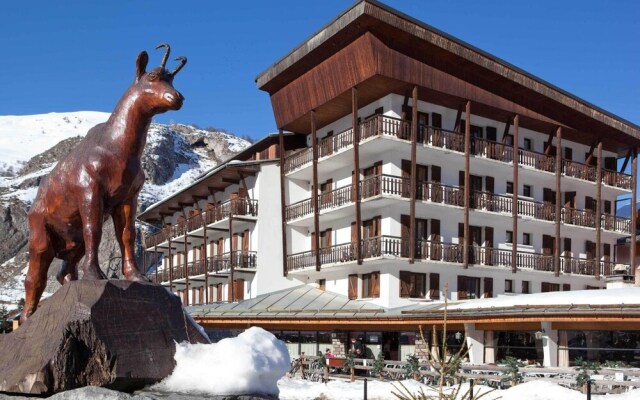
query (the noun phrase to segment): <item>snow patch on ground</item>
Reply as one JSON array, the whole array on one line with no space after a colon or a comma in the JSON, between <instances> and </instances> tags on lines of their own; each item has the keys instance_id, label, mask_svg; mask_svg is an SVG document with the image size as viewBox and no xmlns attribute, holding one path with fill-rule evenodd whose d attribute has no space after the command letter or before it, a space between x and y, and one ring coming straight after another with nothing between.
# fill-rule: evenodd
<instances>
[{"instance_id":1,"label":"snow patch on ground","mask_svg":"<svg viewBox=\"0 0 640 400\"><path fill-rule=\"evenodd\" d=\"M159 390L188 393L206 393L211 395L256 394L278 395L279 391L277 382L289 369L289 354L285 344L270 333L258 327L252 327L234 338L228 338L214 344L177 344L175 357L176 365L173 374L154 387Z\"/></svg>"},{"instance_id":2,"label":"snow patch on ground","mask_svg":"<svg viewBox=\"0 0 640 400\"><path fill-rule=\"evenodd\" d=\"M359 400L363 398L364 390L364 381L351 382L335 380L326 384L297 379L283 378L278 382L281 400L312 400L320 398L331 400ZM489 392L481 398L487 400L584 400L585 395L578 391L569 389L554 383L543 381L531 381L503 390L493 390L487 386L474 385L474 395ZM391 392L407 394L398 382L384 382L376 380L369 380L367 388L368 400L398 400ZM437 392L432 388L413 380L406 380L401 382L411 394L418 394L422 390L428 396L437 396ZM601 395L592 395L593 400L628 400L640 398L640 390L634 390L623 394ZM462 384L458 399L469 390L468 384ZM445 393L451 393L452 388L447 388Z\"/></svg>"}]
</instances>

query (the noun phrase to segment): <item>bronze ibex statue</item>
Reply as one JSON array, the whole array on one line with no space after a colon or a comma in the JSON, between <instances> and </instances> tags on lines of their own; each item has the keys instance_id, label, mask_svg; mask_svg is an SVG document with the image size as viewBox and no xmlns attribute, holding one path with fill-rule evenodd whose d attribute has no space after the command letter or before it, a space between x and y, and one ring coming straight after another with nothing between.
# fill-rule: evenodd
<instances>
[{"instance_id":1,"label":"bronze ibex statue","mask_svg":"<svg viewBox=\"0 0 640 400\"><path fill-rule=\"evenodd\" d=\"M54 257L64 260L56 279L62 283L78 279L77 265L83 256L83 279L107 279L98 264L98 248L101 241L103 222L112 215L116 235L122 254L122 272L128 281L147 281L139 271L135 259L135 230L134 221L137 205L137 199L145 178L140 162L152 117L157 114L182 108L184 98L173 86L174 77L188 61L184 56L175 59L180 62L172 73L164 68L170 53L170 45L163 43L156 47L166 49L160 65L147 73L148 54L144 51L139 54L136 61L136 79L121 98L107 122L97 125L88 131L86 136L53 170L40 184L37 195L28 214L29 232L29 265L25 283L25 304L21 319L25 321L35 310L46 286L48 269Z\"/></svg>"}]
</instances>

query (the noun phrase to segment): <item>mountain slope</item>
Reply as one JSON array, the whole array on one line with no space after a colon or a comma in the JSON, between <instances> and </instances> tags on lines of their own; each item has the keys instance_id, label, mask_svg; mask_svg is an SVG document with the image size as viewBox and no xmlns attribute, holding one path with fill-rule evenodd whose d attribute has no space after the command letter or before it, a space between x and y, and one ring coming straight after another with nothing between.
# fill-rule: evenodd
<instances>
[{"instance_id":1,"label":"mountain slope","mask_svg":"<svg viewBox=\"0 0 640 400\"><path fill-rule=\"evenodd\" d=\"M26 246L28 238L27 212L36 195L38 186L42 178L50 172L59 160L66 156L77 144L91 127L108 119L109 114L93 112L76 112L72 113L54 113L41 115L0 117L0 302L14 303L24 295L22 287L28 259ZM189 185L197 176L250 145L247 141L225 132L209 131L182 124L163 125L151 124L142 161L146 180L139 197L139 210L143 210L152 204ZM118 271L120 251L114 236L111 220L105 223L100 251L101 265L105 271ZM52 279L59 267L59 261L54 261L49 271L50 278L47 291L52 292L57 288L57 282ZM138 245L137 253L141 258L142 250Z\"/></svg>"}]
</instances>

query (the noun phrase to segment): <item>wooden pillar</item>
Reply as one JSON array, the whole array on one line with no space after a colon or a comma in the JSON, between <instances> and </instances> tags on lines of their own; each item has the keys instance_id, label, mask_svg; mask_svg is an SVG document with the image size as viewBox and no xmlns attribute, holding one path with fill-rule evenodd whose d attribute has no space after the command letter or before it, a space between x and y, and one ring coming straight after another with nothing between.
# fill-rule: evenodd
<instances>
[{"instance_id":1,"label":"wooden pillar","mask_svg":"<svg viewBox=\"0 0 640 400\"><path fill-rule=\"evenodd\" d=\"M169 291L173 293L173 261L172 250L171 229L169 230L168 239L168 252L169 252L168 257L169 263L168 261L169 271Z\"/></svg>"},{"instance_id":2,"label":"wooden pillar","mask_svg":"<svg viewBox=\"0 0 640 400\"><path fill-rule=\"evenodd\" d=\"M147 257L146 242L143 238L142 242L144 247L143 254L143 273L146 277L147 273L147 267L146 263Z\"/></svg>"},{"instance_id":3,"label":"wooden pillar","mask_svg":"<svg viewBox=\"0 0 640 400\"><path fill-rule=\"evenodd\" d=\"M512 206L512 261L511 265L512 273L517 273L517 259L518 237L518 203L519 181L519 115L516 114L513 118L513 125L514 129L513 140L513 183Z\"/></svg>"},{"instance_id":4,"label":"wooden pillar","mask_svg":"<svg viewBox=\"0 0 640 400\"><path fill-rule=\"evenodd\" d=\"M469 257L469 218L470 196L470 136L471 132L470 123L470 112L471 102L467 100L465 110L465 151L464 174L464 227L463 250L463 267L468 269Z\"/></svg>"},{"instance_id":5,"label":"wooden pillar","mask_svg":"<svg viewBox=\"0 0 640 400\"><path fill-rule=\"evenodd\" d=\"M353 136L354 158L353 186L355 203L356 235L356 242L354 245L355 254L354 255L359 265L362 264L362 254L361 250L362 246L362 230L361 207L360 180L359 146L360 134L358 119L358 94L357 87L352 87L352 128Z\"/></svg>"},{"instance_id":6,"label":"wooden pillar","mask_svg":"<svg viewBox=\"0 0 640 400\"><path fill-rule=\"evenodd\" d=\"M189 282L188 259L188 237L187 232L188 228L186 226L186 222L185 222L184 245L183 247L184 255L183 269L185 278L185 297L184 306L189 306Z\"/></svg>"},{"instance_id":7,"label":"wooden pillar","mask_svg":"<svg viewBox=\"0 0 640 400\"><path fill-rule=\"evenodd\" d=\"M640 286L640 269L636 269L636 264L635 260L636 256L637 232L637 167L638 169L637 160L637 149L633 149L632 172L632 185L631 208L631 227L630 260L630 272L634 274L635 278L635 286Z\"/></svg>"},{"instance_id":8,"label":"wooden pillar","mask_svg":"<svg viewBox=\"0 0 640 400\"><path fill-rule=\"evenodd\" d=\"M155 283L159 283L158 280L158 261L157 242L157 238L156 236L154 243L154 257L155 263L154 261L155 267Z\"/></svg>"},{"instance_id":9,"label":"wooden pillar","mask_svg":"<svg viewBox=\"0 0 640 400\"><path fill-rule=\"evenodd\" d=\"M234 277L235 259L235 255L232 250L233 250L233 221L232 212L230 209L229 220L229 236L230 240L229 245L229 254L230 272L228 282L229 288L228 292L231 298L227 302L233 302L236 296L235 292Z\"/></svg>"},{"instance_id":10,"label":"wooden pillar","mask_svg":"<svg viewBox=\"0 0 640 400\"><path fill-rule=\"evenodd\" d=\"M209 285L208 262L208 249L209 247L208 242L207 231L206 214L204 215L201 214L203 226L203 234L204 256L203 265L205 278L204 299L204 304L209 304Z\"/></svg>"},{"instance_id":11,"label":"wooden pillar","mask_svg":"<svg viewBox=\"0 0 640 400\"><path fill-rule=\"evenodd\" d=\"M604 272L600 267L601 251L601 223L602 213L601 209L602 205L601 195L602 189L602 140L598 139L597 149L596 182L596 201L595 224L596 235L595 266L594 274L596 279L600 279L600 275Z\"/></svg>"},{"instance_id":12,"label":"wooden pillar","mask_svg":"<svg viewBox=\"0 0 640 400\"><path fill-rule=\"evenodd\" d=\"M416 204L417 182L416 176L417 174L417 145L418 95L418 87L414 85L412 96L412 110L411 133L411 181L409 186L411 191L410 194L410 232L409 245L410 249L409 256L409 263L413 264L415 260L416 246L415 240L416 236L415 210Z\"/></svg>"},{"instance_id":13,"label":"wooden pillar","mask_svg":"<svg viewBox=\"0 0 640 400\"><path fill-rule=\"evenodd\" d=\"M312 194L311 199L314 216L314 229L315 235L313 239L315 242L316 255L315 253L316 271L320 271L321 266L320 251L320 239L319 220L318 197L318 158L317 137L315 115L315 110L311 110L310 115L312 142L312 154L313 158L312 165Z\"/></svg>"},{"instance_id":14,"label":"wooden pillar","mask_svg":"<svg viewBox=\"0 0 640 400\"><path fill-rule=\"evenodd\" d=\"M279 128L279 140L280 186L281 216L281 226L282 254L283 276L287 276L288 272L287 265L287 241L286 228L287 224L286 217L286 200L285 191L286 187L285 182L285 153L283 129Z\"/></svg>"},{"instance_id":15,"label":"wooden pillar","mask_svg":"<svg viewBox=\"0 0 640 400\"><path fill-rule=\"evenodd\" d=\"M557 126L556 135L556 160L555 167L556 171L555 202L556 200L555 209L555 230L554 253L553 257L554 273L556 277L560 275L560 238L561 232L560 228L561 216L561 183L562 161L562 149L561 142L562 128Z\"/></svg>"}]
</instances>

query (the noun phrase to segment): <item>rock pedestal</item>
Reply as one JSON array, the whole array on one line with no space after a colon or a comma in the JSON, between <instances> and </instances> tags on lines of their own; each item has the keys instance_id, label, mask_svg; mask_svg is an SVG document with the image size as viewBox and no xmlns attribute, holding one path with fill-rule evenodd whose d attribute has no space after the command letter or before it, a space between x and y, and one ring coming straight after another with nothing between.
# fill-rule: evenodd
<instances>
[{"instance_id":1,"label":"rock pedestal","mask_svg":"<svg viewBox=\"0 0 640 400\"><path fill-rule=\"evenodd\" d=\"M34 314L17 330L7 335L0 335L0 391L36 394L50 394L90 385L130 392L159 381L168 376L174 368L175 342L205 343L209 341L184 312L180 300L160 285L116 280L86 281L80 280L67 283L42 304Z\"/></svg>"}]
</instances>

